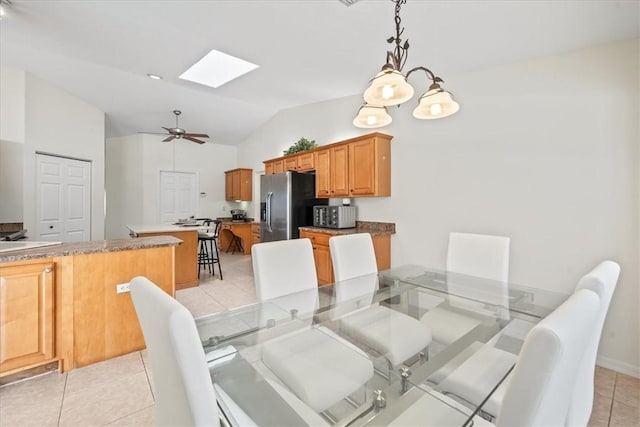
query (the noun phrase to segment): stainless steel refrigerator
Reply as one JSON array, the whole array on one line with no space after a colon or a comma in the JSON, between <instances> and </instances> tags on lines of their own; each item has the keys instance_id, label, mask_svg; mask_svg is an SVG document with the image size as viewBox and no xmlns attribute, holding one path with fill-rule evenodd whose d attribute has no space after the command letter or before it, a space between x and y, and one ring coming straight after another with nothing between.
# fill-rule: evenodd
<instances>
[{"instance_id":1,"label":"stainless steel refrigerator","mask_svg":"<svg viewBox=\"0 0 640 427\"><path fill-rule=\"evenodd\" d=\"M328 199L315 199L315 175L298 173L289 171L284 173L261 176L260 188L261 234L261 242L294 239L299 237L298 227L313 225L313 205L328 205Z\"/></svg>"}]
</instances>

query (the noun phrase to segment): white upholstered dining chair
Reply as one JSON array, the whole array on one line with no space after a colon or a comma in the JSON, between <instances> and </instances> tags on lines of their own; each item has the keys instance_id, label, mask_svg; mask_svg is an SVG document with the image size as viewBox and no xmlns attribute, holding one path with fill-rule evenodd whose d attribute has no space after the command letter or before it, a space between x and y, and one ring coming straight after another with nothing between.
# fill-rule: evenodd
<instances>
[{"instance_id":1,"label":"white upholstered dining chair","mask_svg":"<svg viewBox=\"0 0 640 427\"><path fill-rule=\"evenodd\" d=\"M170 426L219 426L219 416L217 407L216 396L194 320L189 311L182 305L145 277L136 277L130 281L131 296L142 330L149 354L154 381L155 415L155 424Z\"/></svg>"},{"instance_id":2,"label":"white upholstered dining chair","mask_svg":"<svg viewBox=\"0 0 640 427\"><path fill-rule=\"evenodd\" d=\"M557 309L530 330L525 341L510 381L506 388L503 400L496 421L496 426L564 426L566 422L572 400L581 361L591 342L592 330L595 326L600 312L600 299L596 293L587 289L581 289L573 294Z\"/></svg>"},{"instance_id":3,"label":"white upholstered dining chair","mask_svg":"<svg viewBox=\"0 0 640 427\"><path fill-rule=\"evenodd\" d=\"M596 293L601 301L596 324L591 328L588 345L579 364L579 370L572 399L567 416L566 426L586 426L590 418L593 401L593 386L595 365L599 341L610 302L616 286L620 270L619 264L606 259L579 280L574 292L584 289L588 289ZM459 397L477 406L487 394L518 360L516 355L489 345L484 345L438 385L437 389L447 394ZM511 376L497 389L483 407L484 412L494 417L498 414Z\"/></svg>"},{"instance_id":4,"label":"white upholstered dining chair","mask_svg":"<svg viewBox=\"0 0 640 427\"><path fill-rule=\"evenodd\" d=\"M295 239L261 243L252 246L253 270L258 301L270 300L288 310L296 310L301 327L294 332L265 342L262 347L262 361L268 369L302 401L316 412L322 412L362 388L373 375L373 364L365 353L324 326L313 325L313 309L317 304L317 279L312 247L310 239Z\"/></svg>"},{"instance_id":5,"label":"white upholstered dining chair","mask_svg":"<svg viewBox=\"0 0 640 427\"><path fill-rule=\"evenodd\" d=\"M378 304L372 304L369 298L369 305L355 312L338 318L342 329L351 336L383 355L392 367L397 366L423 351L426 352L432 338L429 328L416 319L402 313ZM376 259L372 239L369 233L358 233L354 234L334 236L329 239L329 244L336 283L335 288L335 295L338 305L355 297L362 297L361 293L365 292L365 297L372 298L378 288Z\"/></svg>"},{"instance_id":6,"label":"white upholstered dining chair","mask_svg":"<svg viewBox=\"0 0 640 427\"><path fill-rule=\"evenodd\" d=\"M479 299L487 303L504 307L508 305L509 248L510 244L510 237L487 235L451 232L449 238L446 265L447 272L483 278L492 280L496 289L487 294L480 293ZM434 340L446 345L450 344L480 324L481 320L475 317L469 316L443 306L436 306L425 313L420 320L430 327ZM454 295L468 295L471 290L463 283L459 285L455 279L447 279L448 293L453 296L449 298L449 304L453 306L457 303L465 306L465 302Z\"/></svg>"}]
</instances>

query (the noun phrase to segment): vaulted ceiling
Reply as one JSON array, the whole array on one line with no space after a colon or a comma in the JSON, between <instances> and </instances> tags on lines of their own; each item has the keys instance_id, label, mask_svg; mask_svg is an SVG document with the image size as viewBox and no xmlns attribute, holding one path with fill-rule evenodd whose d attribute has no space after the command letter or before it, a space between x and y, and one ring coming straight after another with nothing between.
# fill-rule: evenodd
<instances>
[{"instance_id":1,"label":"vaulted ceiling","mask_svg":"<svg viewBox=\"0 0 640 427\"><path fill-rule=\"evenodd\" d=\"M180 125L190 131L209 133L215 143L237 144L280 110L361 93L383 64L388 46L386 39L395 33L394 4L388 0L361 0L348 8L337 0L232 0L189 1L185 0L55 1L13 1L0 25L0 65L20 68L57 85L107 113L107 136L123 136L141 131L160 132L160 126L174 126L173 108L183 110ZM425 65L444 78L499 65L639 36L639 1L592 0L444 1L409 0L401 9L404 37L411 42L407 67ZM260 65L258 69L216 89L181 80L177 77L212 48ZM149 80L148 72L163 76L163 80Z\"/></svg>"}]
</instances>

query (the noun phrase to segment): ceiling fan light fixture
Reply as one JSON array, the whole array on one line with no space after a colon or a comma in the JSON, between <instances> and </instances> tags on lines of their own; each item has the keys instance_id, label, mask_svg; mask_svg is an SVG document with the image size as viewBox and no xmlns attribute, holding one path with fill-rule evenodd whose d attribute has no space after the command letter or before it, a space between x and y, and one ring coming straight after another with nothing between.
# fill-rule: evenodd
<instances>
[{"instance_id":1,"label":"ceiling fan light fixture","mask_svg":"<svg viewBox=\"0 0 640 427\"><path fill-rule=\"evenodd\" d=\"M358 127L381 127L391 123L392 119L384 109L384 114L379 113L379 117L372 113L371 109L401 104L411 99L414 94L414 89L408 82L409 75L417 71L423 71L432 83L427 91L420 99L416 108L413 113L414 117L421 119L436 119L446 117L455 113L459 110L459 105L453 98L451 93L443 90L439 85L443 80L426 67L420 66L411 69L404 75L402 71L408 57L409 41L400 39L405 30L401 25L400 11L401 7L408 0L392 0L395 4L395 19L396 35L388 38L387 43L395 45L392 50L387 51L386 62L382 69L371 81L369 86L363 94L365 105L360 108L353 124Z\"/></svg>"},{"instance_id":2,"label":"ceiling fan light fixture","mask_svg":"<svg viewBox=\"0 0 640 427\"><path fill-rule=\"evenodd\" d=\"M392 122L392 117L387 112L386 107L364 104L359 110L358 114L353 121L354 126L361 128L377 128L385 126Z\"/></svg>"}]
</instances>

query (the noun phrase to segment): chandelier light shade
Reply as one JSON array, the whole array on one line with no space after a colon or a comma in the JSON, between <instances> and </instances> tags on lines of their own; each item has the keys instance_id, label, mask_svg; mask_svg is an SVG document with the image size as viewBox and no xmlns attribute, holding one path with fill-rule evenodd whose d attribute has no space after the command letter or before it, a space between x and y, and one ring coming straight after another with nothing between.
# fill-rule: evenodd
<instances>
[{"instance_id":1,"label":"chandelier light shade","mask_svg":"<svg viewBox=\"0 0 640 427\"><path fill-rule=\"evenodd\" d=\"M395 4L395 13L396 35L388 38L386 42L396 45L392 51L387 51L386 62L379 73L372 80L363 95L365 103L360 109L353 123L356 127L367 128L376 128L388 125L392 122L392 118L388 114L385 107L395 105L399 105L411 99L414 94L414 89L408 82L409 75L417 71L423 71L431 82L428 91L421 96L413 113L414 117L420 119L436 119L449 116L459 111L459 106L451 93L441 88L440 84L443 80L426 67L421 66L413 68L403 75L402 71L407 59L409 44L408 40L402 41L401 36L405 29L401 27L400 8L407 0L392 0Z\"/></svg>"},{"instance_id":2,"label":"chandelier light shade","mask_svg":"<svg viewBox=\"0 0 640 427\"><path fill-rule=\"evenodd\" d=\"M387 112L386 107L382 106L373 106L365 103L359 110L357 115L353 122L356 127L365 128L376 128L388 125L392 122L392 117Z\"/></svg>"},{"instance_id":3,"label":"chandelier light shade","mask_svg":"<svg viewBox=\"0 0 640 427\"><path fill-rule=\"evenodd\" d=\"M433 85L438 87L436 88L430 88L430 90L420 97L418 105L413 112L413 117L420 119L435 119L447 117L455 113L459 110L459 104L455 101L450 93L441 89L438 85Z\"/></svg>"},{"instance_id":4,"label":"chandelier light shade","mask_svg":"<svg viewBox=\"0 0 640 427\"><path fill-rule=\"evenodd\" d=\"M375 76L370 85L364 93L364 98L365 102L371 105L385 106L398 105L407 101L413 97L414 93L413 87L407 83L406 77L399 71L389 67L385 70L383 70Z\"/></svg>"}]
</instances>

